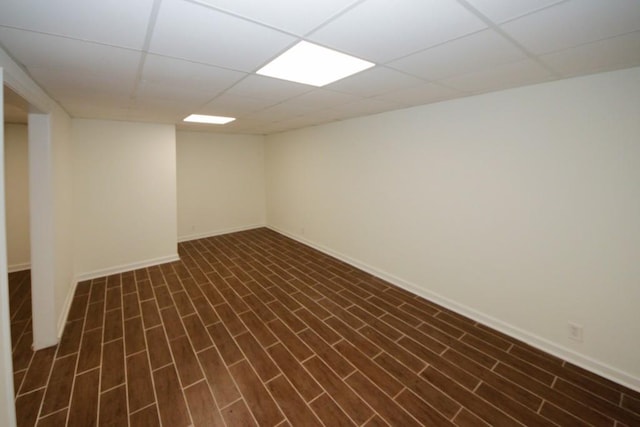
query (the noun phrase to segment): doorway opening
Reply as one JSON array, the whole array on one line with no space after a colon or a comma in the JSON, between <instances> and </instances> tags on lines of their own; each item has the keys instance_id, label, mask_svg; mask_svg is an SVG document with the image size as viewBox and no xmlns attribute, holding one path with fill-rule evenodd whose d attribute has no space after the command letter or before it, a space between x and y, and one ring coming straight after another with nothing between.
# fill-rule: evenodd
<instances>
[{"instance_id":1,"label":"doorway opening","mask_svg":"<svg viewBox=\"0 0 640 427\"><path fill-rule=\"evenodd\" d=\"M31 357L33 340L31 272L30 211L29 192L29 158L28 119L29 103L4 84L4 167L5 189L5 209L9 305L12 356L14 369L14 380L18 380L22 371L27 367Z\"/></svg>"}]
</instances>

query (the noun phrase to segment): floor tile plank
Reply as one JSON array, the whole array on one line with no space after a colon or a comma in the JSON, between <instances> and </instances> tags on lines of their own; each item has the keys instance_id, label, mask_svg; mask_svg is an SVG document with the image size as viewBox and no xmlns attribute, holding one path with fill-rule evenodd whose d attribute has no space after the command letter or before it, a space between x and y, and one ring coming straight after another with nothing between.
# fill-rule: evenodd
<instances>
[{"instance_id":1,"label":"floor tile plank","mask_svg":"<svg viewBox=\"0 0 640 427\"><path fill-rule=\"evenodd\" d=\"M369 419L373 414L372 409L339 377L326 365L316 356L304 362L304 365L318 382L339 404L339 405L356 424L360 425Z\"/></svg>"},{"instance_id":2,"label":"floor tile plank","mask_svg":"<svg viewBox=\"0 0 640 427\"><path fill-rule=\"evenodd\" d=\"M127 370L127 384L129 408L129 412L134 412L147 406L155 402L155 397L149 364L146 352L140 352L127 358L126 362Z\"/></svg>"},{"instance_id":3,"label":"floor tile plank","mask_svg":"<svg viewBox=\"0 0 640 427\"><path fill-rule=\"evenodd\" d=\"M61 410L69 405L76 365L77 356L74 354L66 357L57 359L54 363L51 376L47 387L41 412L42 416Z\"/></svg>"},{"instance_id":4,"label":"floor tile plank","mask_svg":"<svg viewBox=\"0 0 640 427\"><path fill-rule=\"evenodd\" d=\"M97 418L99 390L99 369L95 369L76 376L69 414L67 426L74 427L80 427L92 425L96 425Z\"/></svg>"},{"instance_id":5,"label":"floor tile plank","mask_svg":"<svg viewBox=\"0 0 640 427\"><path fill-rule=\"evenodd\" d=\"M218 426L223 424L222 416L219 411L214 401L206 382L200 382L185 389L185 394L188 406L193 419L193 423L194 427Z\"/></svg>"},{"instance_id":6,"label":"floor tile plank","mask_svg":"<svg viewBox=\"0 0 640 427\"><path fill-rule=\"evenodd\" d=\"M310 404L311 407L324 424L326 426L333 426L340 427L355 426L354 423L327 394L323 394L312 402Z\"/></svg>"},{"instance_id":7,"label":"floor tile plank","mask_svg":"<svg viewBox=\"0 0 640 427\"><path fill-rule=\"evenodd\" d=\"M323 391L321 388L311 376L287 349L280 343L266 349L280 369L305 400L309 401L320 395Z\"/></svg>"},{"instance_id":8,"label":"floor tile plank","mask_svg":"<svg viewBox=\"0 0 640 427\"><path fill-rule=\"evenodd\" d=\"M98 426L127 426L128 422L127 405L127 394L125 385L122 385L102 393L100 400L99 422Z\"/></svg>"},{"instance_id":9,"label":"floor tile plank","mask_svg":"<svg viewBox=\"0 0 640 427\"><path fill-rule=\"evenodd\" d=\"M246 361L242 361L230 367L229 369L237 384L242 394L255 418L260 425L275 425L284 419L284 418L278 407L273 399L266 390L264 385L253 370Z\"/></svg>"},{"instance_id":10,"label":"floor tile plank","mask_svg":"<svg viewBox=\"0 0 640 427\"><path fill-rule=\"evenodd\" d=\"M16 406L16 416L19 421L19 427L31 427L35 425L38 415L38 409L40 406L45 391L41 389L17 397L15 404Z\"/></svg>"},{"instance_id":11,"label":"floor tile plank","mask_svg":"<svg viewBox=\"0 0 640 427\"><path fill-rule=\"evenodd\" d=\"M241 398L241 396L227 368L219 354L215 348L210 348L198 354L199 359L210 387L219 406L222 408Z\"/></svg>"},{"instance_id":12,"label":"floor tile plank","mask_svg":"<svg viewBox=\"0 0 640 427\"><path fill-rule=\"evenodd\" d=\"M146 337L148 345L151 368L154 370L173 362L171 354L164 330L162 327L154 327L146 331Z\"/></svg>"},{"instance_id":13,"label":"floor tile plank","mask_svg":"<svg viewBox=\"0 0 640 427\"><path fill-rule=\"evenodd\" d=\"M267 387L292 426L307 426L311 427L316 426L321 427L322 425L319 420L305 402L295 391L289 383L282 375L268 382Z\"/></svg>"},{"instance_id":14,"label":"floor tile plank","mask_svg":"<svg viewBox=\"0 0 640 427\"><path fill-rule=\"evenodd\" d=\"M236 402L229 406L225 408L221 411L224 418L226 422L227 426L235 426L252 427L257 426L255 419L252 417L251 413L246 406L243 400L237 400Z\"/></svg>"},{"instance_id":15,"label":"floor tile plank","mask_svg":"<svg viewBox=\"0 0 640 427\"><path fill-rule=\"evenodd\" d=\"M162 425L180 427L185 427L190 425L191 421L187 407L178 378L177 374L173 365L168 365L153 372L156 393Z\"/></svg>"},{"instance_id":16,"label":"floor tile plank","mask_svg":"<svg viewBox=\"0 0 640 427\"><path fill-rule=\"evenodd\" d=\"M186 336L182 336L173 340L171 340L169 344L182 386L186 387L205 378L199 366L198 360L189 341Z\"/></svg>"},{"instance_id":17,"label":"floor tile plank","mask_svg":"<svg viewBox=\"0 0 640 427\"><path fill-rule=\"evenodd\" d=\"M131 414L130 417L130 426L134 427L160 427L160 421L158 415L158 410L155 404L142 410Z\"/></svg>"}]
</instances>

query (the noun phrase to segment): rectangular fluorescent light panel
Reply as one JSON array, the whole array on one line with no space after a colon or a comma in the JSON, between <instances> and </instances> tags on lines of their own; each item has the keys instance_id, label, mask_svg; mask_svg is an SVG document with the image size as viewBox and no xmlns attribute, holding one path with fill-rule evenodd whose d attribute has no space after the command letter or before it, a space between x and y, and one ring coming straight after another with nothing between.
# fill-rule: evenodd
<instances>
[{"instance_id":1,"label":"rectangular fluorescent light panel","mask_svg":"<svg viewBox=\"0 0 640 427\"><path fill-rule=\"evenodd\" d=\"M301 41L259 70L256 74L321 87L374 66L375 64L317 45L305 41Z\"/></svg>"},{"instance_id":2,"label":"rectangular fluorescent light panel","mask_svg":"<svg viewBox=\"0 0 640 427\"><path fill-rule=\"evenodd\" d=\"M203 115L193 114L182 120L188 122L203 123L212 124L226 124L235 120L235 118L219 116Z\"/></svg>"}]
</instances>

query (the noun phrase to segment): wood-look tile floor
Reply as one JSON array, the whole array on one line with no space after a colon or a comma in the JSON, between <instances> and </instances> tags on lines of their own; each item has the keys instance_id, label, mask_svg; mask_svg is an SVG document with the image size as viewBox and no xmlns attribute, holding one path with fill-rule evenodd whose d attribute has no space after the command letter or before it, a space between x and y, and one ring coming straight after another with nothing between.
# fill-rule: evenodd
<instances>
[{"instance_id":1,"label":"wood-look tile floor","mask_svg":"<svg viewBox=\"0 0 640 427\"><path fill-rule=\"evenodd\" d=\"M17 415L21 426L209 426L341 426L484 425L503 426L526 425L605 426L640 425L640 394L537 350L269 230L260 229L183 243L179 247L181 261L79 283L63 338L57 347L31 353L29 273L11 274L10 286Z\"/></svg>"}]
</instances>

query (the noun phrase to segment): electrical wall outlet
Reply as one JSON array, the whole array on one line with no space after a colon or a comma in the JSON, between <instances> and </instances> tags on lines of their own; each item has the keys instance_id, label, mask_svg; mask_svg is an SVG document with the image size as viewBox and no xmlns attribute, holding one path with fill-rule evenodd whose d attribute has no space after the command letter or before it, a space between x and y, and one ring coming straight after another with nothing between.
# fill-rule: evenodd
<instances>
[{"instance_id":1,"label":"electrical wall outlet","mask_svg":"<svg viewBox=\"0 0 640 427\"><path fill-rule=\"evenodd\" d=\"M573 340L579 342L583 342L583 326L569 321L568 326L568 337Z\"/></svg>"}]
</instances>

